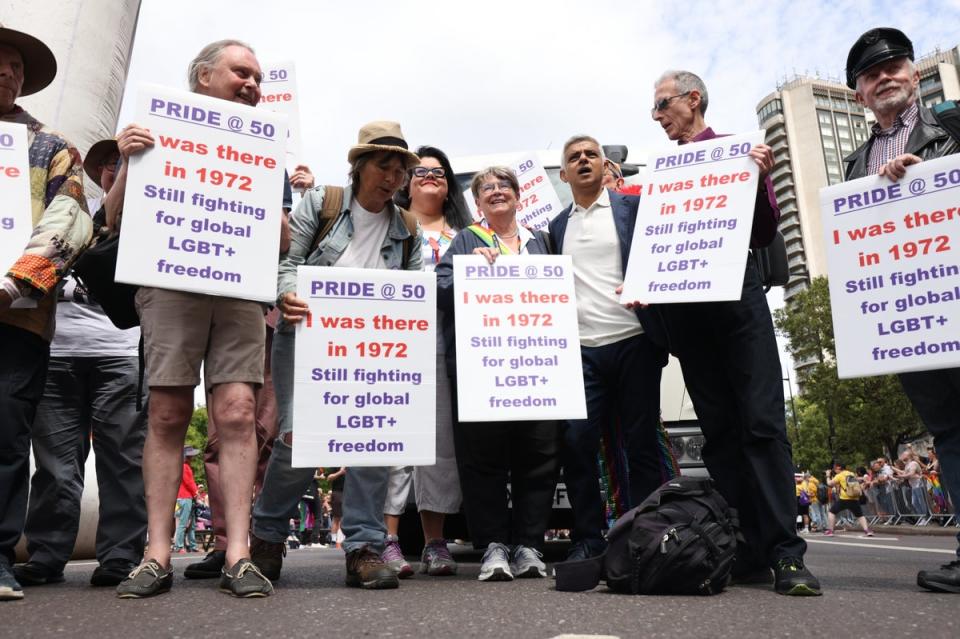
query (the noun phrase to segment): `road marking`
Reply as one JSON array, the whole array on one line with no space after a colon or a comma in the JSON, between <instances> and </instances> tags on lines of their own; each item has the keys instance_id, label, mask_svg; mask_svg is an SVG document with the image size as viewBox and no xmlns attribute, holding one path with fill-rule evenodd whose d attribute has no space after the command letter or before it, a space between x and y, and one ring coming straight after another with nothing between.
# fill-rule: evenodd
<instances>
[{"instance_id":1,"label":"road marking","mask_svg":"<svg viewBox=\"0 0 960 639\"><path fill-rule=\"evenodd\" d=\"M956 551L948 549L937 549L879 544L850 542L845 542L821 540L806 539L807 543L816 543L828 545L850 546L857 547L897 550L956 555Z\"/></svg>"}]
</instances>

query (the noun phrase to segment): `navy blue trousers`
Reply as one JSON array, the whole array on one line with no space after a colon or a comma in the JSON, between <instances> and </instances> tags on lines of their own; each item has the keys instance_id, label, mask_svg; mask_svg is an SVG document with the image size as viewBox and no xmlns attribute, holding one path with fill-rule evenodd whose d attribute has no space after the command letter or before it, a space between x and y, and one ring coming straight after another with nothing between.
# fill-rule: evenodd
<instances>
[{"instance_id":1,"label":"navy blue trousers","mask_svg":"<svg viewBox=\"0 0 960 639\"><path fill-rule=\"evenodd\" d=\"M563 478L573 510L574 526L570 534L573 541L602 539L602 531L605 527L604 504L600 492L598 458L602 433L605 425L616 420L626 447L628 478L621 484L629 486L629 502L635 507L663 482L658 436L661 374L667 358L666 352L642 334L600 347L581 347L581 351L588 417L584 420L569 420L564 425L562 450Z\"/></svg>"}]
</instances>

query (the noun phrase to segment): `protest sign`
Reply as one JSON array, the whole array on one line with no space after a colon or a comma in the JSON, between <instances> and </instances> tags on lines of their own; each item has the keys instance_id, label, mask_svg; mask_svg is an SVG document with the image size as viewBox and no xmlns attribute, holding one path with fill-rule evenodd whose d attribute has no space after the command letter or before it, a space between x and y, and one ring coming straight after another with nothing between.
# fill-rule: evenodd
<instances>
[{"instance_id":1,"label":"protest sign","mask_svg":"<svg viewBox=\"0 0 960 639\"><path fill-rule=\"evenodd\" d=\"M757 193L758 166L749 156L750 149L763 141L763 131L724 137L669 148L652 155L649 162L645 189L640 201L621 302L668 303L740 300Z\"/></svg>"},{"instance_id":2,"label":"protest sign","mask_svg":"<svg viewBox=\"0 0 960 639\"><path fill-rule=\"evenodd\" d=\"M534 155L524 155L511 166L517 177L520 187L516 217L518 224L536 230L545 229L554 216L562 210L563 206L544 167ZM471 190L467 188L464 193L465 199L469 204L475 220L481 217Z\"/></svg>"},{"instance_id":3,"label":"protest sign","mask_svg":"<svg viewBox=\"0 0 960 639\"><path fill-rule=\"evenodd\" d=\"M570 256L525 255L501 256L492 266L482 256L458 255L453 259L459 417L461 421L500 421L587 418L581 360L572 260Z\"/></svg>"},{"instance_id":4,"label":"protest sign","mask_svg":"<svg viewBox=\"0 0 960 639\"><path fill-rule=\"evenodd\" d=\"M905 177L896 183L875 175L821 189L820 196L839 378L847 378L960 366L960 212L956 205L956 190L960 185L960 156L950 156L910 166Z\"/></svg>"},{"instance_id":5,"label":"protest sign","mask_svg":"<svg viewBox=\"0 0 960 639\"><path fill-rule=\"evenodd\" d=\"M28 139L26 126L20 124L0 122L0 201L3 205L0 209L0 276L6 273L9 269L22 255L32 233L32 211L28 154Z\"/></svg>"},{"instance_id":6,"label":"protest sign","mask_svg":"<svg viewBox=\"0 0 960 639\"><path fill-rule=\"evenodd\" d=\"M284 145L286 138L286 116L232 102L154 85L142 85L138 93L136 122L151 131L156 146L131 158L126 189L123 222L116 275L119 282L260 301L275 300L283 186Z\"/></svg>"},{"instance_id":7,"label":"protest sign","mask_svg":"<svg viewBox=\"0 0 960 639\"><path fill-rule=\"evenodd\" d=\"M293 420L293 465L297 467L431 465L435 463L436 347L436 281L433 273L388 270L301 266L298 270L298 296L309 303L312 314L297 326Z\"/></svg>"},{"instance_id":8,"label":"protest sign","mask_svg":"<svg viewBox=\"0 0 960 639\"><path fill-rule=\"evenodd\" d=\"M288 132L286 146L287 167L292 171L301 156L301 133L299 109L299 93L297 87L295 65L291 60L267 66L263 71L263 79L261 83L261 95L260 106L269 110L287 115Z\"/></svg>"}]
</instances>

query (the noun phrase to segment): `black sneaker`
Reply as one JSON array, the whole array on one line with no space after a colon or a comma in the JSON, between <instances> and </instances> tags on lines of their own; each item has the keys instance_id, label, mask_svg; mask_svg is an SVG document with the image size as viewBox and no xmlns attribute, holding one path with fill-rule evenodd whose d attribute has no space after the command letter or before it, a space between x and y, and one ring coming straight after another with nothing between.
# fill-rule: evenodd
<instances>
[{"instance_id":1,"label":"black sneaker","mask_svg":"<svg viewBox=\"0 0 960 639\"><path fill-rule=\"evenodd\" d=\"M220 577L225 565L226 555L226 551L222 550L213 550L207 554L203 560L188 565L184 571L184 576L189 579L208 579Z\"/></svg>"},{"instance_id":2,"label":"black sneaker","mask_svg":"<svg viewBox=\"0 0 960 639\"><path fill-rule=\"evenodd\" d=\"M960 593L960 559L943 565L939 570L928 570L920 571L917 576L917 584L926 589L939 592Z\"/></svg>"},{"instance_id":3,"label":"black sneaker","mask_svg":"<svg viewBox=\"0 0 960 639\"><path fill-rule=\"evenodd\" d=\"M15 600L23 599L24 595L21 587L11 570L5 558L0 558L0 601Z\"/></svg>"},{"instance_id":4,"label":"black sneaker","mask_svg":"<svg viewBox=\"0 0 960 639\"><path fill-rule=\"evenodd\" d=\"M779 560L774 568L775 578L775 591L779 594L795 596L818 596L822 594L819 582L805 566L803 560L798 557L788 557Z\"/></svg>"},{"instance_id":5,"label":"black sneaker","mask_svg":"<svg viewBox=\"0 0 960 639\"><path fill-rule=\"evenodd\" d=\"M17 581L23 586L37 586L64 582L64 577L62 571L58 571L37 562L29 562L13 566L13 573Z\"/></svg>"},{"instance_id":6,"label":"black sneaker","mask_svg":"<svg viewBox=\"0 0 960 639\"><path fill-rule=\"evenodd\" d=\"M236 597L244 598L263 597L269 596L273 591L272 585L253 562L246 558L238 560L230 570L224 568L221 575L219 586L220 590Z\"/></svg>"},{"instance_id":7,"label":"black sneaker","mask_svg":"<svg viewBox=\"0 0 960 639\"><path fill-rule=\"evenodd\" d=\"M271 542L263 540L251 534L250 552L251 554L251 560L265 577L271 581L276 581L280 579L283 558L286 553L286 544L283 542Z\"/></svg>"},{"instance_id":8,"label":"black sneaker","mask_svg":"<svg viewBox=\"0 0 960 639\"><path fill-rule=\"evenodd\" d=\"M118 598L143 598L157 595L169 591L172 585L173 577L172 568L164 568L154 559L145 561L133 570L116 588Z\"/></svg>"},{"instance_id":9,"label":"black sneaker","mask_svg":"<svg viewBox=\"0 0 960 639\"><path fill-rule=\"evenodd\" d=\"M92 574L90 581L91 585L97 587L114 587L120 584L137 566L135 562L125 559L117 558L107 560L98 566Z\"/></svg>"},{"instance_id":10,"label":"black sneaker","mask_svg":"<svg viewBox=\"0 0 960 639\"><path fill-rule=\"evenodd\" d=\"M358 550L352 551L346 554L346 585L352 587L358 587L366 589L393 589L399 587L399 580L397 575L383 560L380 554L365 546Z\"/></svg>"}]
</instances>

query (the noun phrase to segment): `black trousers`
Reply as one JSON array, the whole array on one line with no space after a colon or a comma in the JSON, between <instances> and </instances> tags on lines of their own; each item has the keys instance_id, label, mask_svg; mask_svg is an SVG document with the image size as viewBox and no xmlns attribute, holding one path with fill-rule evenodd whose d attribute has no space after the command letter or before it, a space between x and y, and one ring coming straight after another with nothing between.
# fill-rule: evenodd
<instances>
[{"instance_id":1,"label":"black trousers","mask_svg":"<svg viewBox=\"0 0 960 639\"><path fill-rule=\"evenodd\" d=\"M464 506L472 542L475 548L484 548L492 542L542 549L552 507L559 470L559 423L554 421L478 422L460 423L457 418L456 381L453 385L454 425L454 441Z\"/></svg>"},{"instance_id":2,"label":"black trousers","mask_svg":"<svg viewBox=\"0 0 960 639\"><path fill-rule=\"evenodd\" d=\"M0 561L13 562L14 548L22 534L27 508L31 427L43 392L49 357L49 344L38 336L26 330L0 323L0 348L4 354L0 358Z\"/></svg>"},{"instance_id":3,"label":"black trousers","mask_svg":"<svg viewBox=\"0 0 960 639\"><path fill-rule=\"evenodd\" d=\"M721 494L739 511L741 526L747 542L744 561L768 566L785 557L803 557L807 545L796 533L796 500L792 451L786 433L782 373L772 319L753 259L748 259L741 300L728 302L658 305L658 309L670 338L671 349L680 361L685 382L706 440L703 450L703 459Z\"/></svg>"},{"instance_id":4,"label":"black trousers","mask_svg":"<svg viewBox=\"0 0 960 639\"><path fill-rule=\"evenodd\" d=\"M642 334L607 345L598 347L581 347L582 361L588 417L584 420L570 420L563 427L562 450L563 476L573 511L574 521L571 537L573 541L602 540L602 531L606 526L603 501L600 494L598 457L602 433L611 422L617 422L626 448L627 478L623 485L629 485L629 507L636 506L667 479L663 475L659 447L660 384L662 369L667 359L665 351Z\"/></svg>"}]
</instances>

